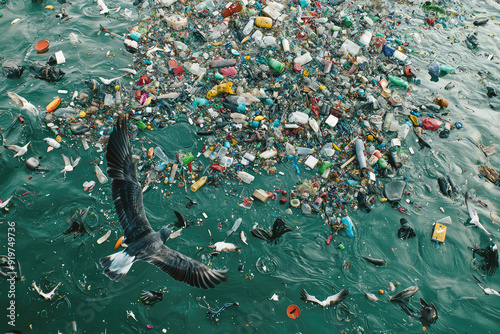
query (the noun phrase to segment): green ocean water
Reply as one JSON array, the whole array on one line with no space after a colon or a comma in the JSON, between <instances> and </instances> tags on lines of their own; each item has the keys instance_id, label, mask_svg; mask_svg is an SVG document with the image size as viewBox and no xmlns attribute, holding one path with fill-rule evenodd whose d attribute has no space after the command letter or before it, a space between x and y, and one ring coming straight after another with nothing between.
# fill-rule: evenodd
<instances>
[{"instance_id":1,"label":"green ocean water","mask_svg":"<svg viewBox=\"0 0 500 334\"><path fill-rule=\"evenodd\" d=\"M31 143L27 154L21 159L14 158L11 151L0 148L0 200L13 196L7 210L0 211L1 254L7 254L7 222L16 222L15 249L25 280L16 283L16 328L25 333L74 333L73 322L78 333L161 333L163 328L172 333L422 333L422 325L388 300L387 296L413 285L421 288L409 303L412 308L419 309L419 297L436 304L440 319L426 331L430 333L498 333L500 326L500 297L484 295L470 274L480 274L473 264L469 246L487 247L490 239L477 228L464 226L468 216L462 197L466 190L489 206L476 206L481 222L496 238L500 233L499 226L491 222L490 212L499 212L500 189L478 176L478 163L491 165L496 171L500 169L499 154L486 158L467 138L481 139L485 145L498 144L500 117L489 105L499 101L486 98L486 85L499 85L499 41L500 29L495 19L479 29L480 48L472 52L462 41L472 30L472 16L465 16L458 27L447 30L422 30L422 45L415 45L412 60L422 81L406 98L421 104L439 95L450 101L450 120L464 123L463 129L453 131L448 139L440 139L437 133L425 134L431 140L432 150L419 148L414 134L410 133L402 147L416 150L397 175L408 178L408 198L421 208L402 202L411 216L405 216L385 203L376 202L370 214L346 208L355 225L355 239L349 239L342 233L334 238L345 245L344 251L324 243L331 231L318 214L304 215L297 209L289 216L277 201L257 202L248 210L238 205L256 189L291 191L298 181L316 176L301 165L299 176L290 162L278 166L275 175L260 171L251 185L243 185L225 177L220 188L205 186L195 193L160 183L144 194L146 214L155 231L176 219L172 209L203 222L184 230L181 236L168 242L168 246L207 264L229 269L228 281L209 291L193 288L174 280L148 264L136 262L122 283L113 282L104 276L97 262L101 257L113 253L114 242L122 235L111 199L111 184L97 184L91 193L82 191L84 181L97 180L92 162L103 159L104 154L93 147L85 151L80 140L63 137L62 148L47 153L43 138L53 137L52 132L11 102L4 91L14 91L42 109L58 95L68 100L72 91L84 88L83 79L116 77L117 69L131 65L132 59L118 39L98 34L99 24L120 34L146 15L146 11L139 13L129 2L107 1L108 8L126 7L133 9L133 21L126 21L118 13L106 17L99 15L96 3L76 1L62 5L56 2L9 2L0 8L0 59L18 59L28 67L32 61L46 59L48 55L37 55L33 45L44 38L51 42L50 51L63 50L66 57L65 78L56 84L34 79L27 69L21 79L10 79L0 76L0 127L4 128L20 113L25 119L25 125L14 127L7 143ZM133 142L134 152L160 145L170 158L180 151L200 152L204 142L182 117L180 122L156 132L141 132ZM250 236L253 225L269 228L278 216L295 230L284 235L275 246ZM49 241L68 227L71 215L90 205L89 235ZM300 301L300 290L304 288L321 300L345 287L351 292L342 307L326 309ZM493 2L465 1L460 8L470 14L490 18L499 15L499 5ZM430 239L433 222L448 215L452 217L445 243L437 247ZM439 194L436 178L441 175L451 175L461 194L452 200ZM432 83L426 69L433 59L456 68L455 73ZM7 323L8 282L2 278L0 285L1 331L12 329ZM138 300L141 290L165 290L164 301L147 308ZM241 252L227 253L211 258L209 245L222 240L241 246ZM397 230L402 216L413 222L417 237L408 241L397 239ZM240 304L225 311L216 324L206 317L207 305L214 309L234 300ZM52 170L44 174L30 172L24 165L24 159L41 156L41 164ZM74 171L64 176L61 154L83 158ZM62 282L53 301L43 300L30 285L34 280L47 292ZM226 238L226 233L238 217L244 218L241 227L248 239L248 245L242 244L237 232ZM362 260L361 255L386 259L387 266L376 267ZM294 321L285 312L291 303L299 306L302 314ZM500 291L500 280L497 276L482 278L487 286ZM54 16L62 6L72 19L65 23ZM82 43L74 48L66 36L76 31ZM100 246L95 242L107 229L112 231L111 237ZM395 11L410 14L418 6L398 5ZM364 292L377 294L380 302L367 301ZM187 210L187 195L199 204ZM419 27L400 25L409 34ZM396 291L388 292L388 282L396 283ZM443 89L450 81L456 84L452 90ZM456 8L459 3L447 2L445 7ZM71 92L62 96L57 93L60 88ZM127 315L126 310L134 312L137 321ZM263 261L270 271L264 272L260 265ZM121 86L129 85L130 79L122 79ZM54 11L43 9L48 4L54 5ZM279 295L279 301L269 300L273 294ZM15 18L23 19L15 25L9 24ZM432 193L425 191L425 183L431 186ZM243 274L237 270L240 264L245 265ZM423 16L415 15L415 22L421 22ZM207 167L210 160L199 158ZM379 288L387 292L379 296Z\"/></svg>"}]
</instances>

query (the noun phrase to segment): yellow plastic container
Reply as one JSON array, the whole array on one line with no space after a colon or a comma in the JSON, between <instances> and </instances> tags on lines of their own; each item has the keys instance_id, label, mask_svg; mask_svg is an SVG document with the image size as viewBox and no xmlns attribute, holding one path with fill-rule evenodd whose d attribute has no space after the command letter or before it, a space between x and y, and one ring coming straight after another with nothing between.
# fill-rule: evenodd
<instances>
[{"instance_id":1,"label":"yellow plastic container","mask_svg":"<svg viewBox=\"0 0 500 334\"><path fill-rule=\"evenodd\" d=\"M206 97L208 98L206 99L211 99L215 97L219 94L226 93L231 94L235 94L233 90L232 92L232 87L233 83L231 82L229 82L227 83L215 86L208 92L207 93Z\"/></svg>"},{"instance_id":2,"label":"yellow plastic container","mask_svg":"<svg viewBox=\"0 0 500 334\"><path fill-rule=\"evenodd\" d=\"M272 23L273 23L272 19L268 17L264 17L260 16L255 19L255 25L262 28L266 28L270 29L272 27Z\"/></svg>"},{"instance_id":3,"label":"yellow plastic container","mask_svg":"<svg viewBox=\"0 0 500 334\"><path fill-rule=\"evenodd\" d=\"M445 240L447 228L448 227L442 224L436 223L434 229L433 234L431 240L433 241L444 242Z\"/></svg>"},{"instance_id":4,"label":"yellow plastic container","mask_svg":"<svg viewBox=\"0 0 500 334\"><path fill-rule=\"evenodd\" d=\"M55 110L58 107L62 100L61 98L56 98L58 99L54 99L51 103L48 104L46 108L47 112L51 112Z\"/></svg>"},{"instance_id":5,"label":"yellow plastic container","mask_svg":"<svg viewBox=\"0 0 500 334\"><path fill-rule=\"evenodd\" d=\"M190 187L191 191L195 192L205 184L207 180L207 177L205 176L203 176Z\"/></svg>"}]
</instances>

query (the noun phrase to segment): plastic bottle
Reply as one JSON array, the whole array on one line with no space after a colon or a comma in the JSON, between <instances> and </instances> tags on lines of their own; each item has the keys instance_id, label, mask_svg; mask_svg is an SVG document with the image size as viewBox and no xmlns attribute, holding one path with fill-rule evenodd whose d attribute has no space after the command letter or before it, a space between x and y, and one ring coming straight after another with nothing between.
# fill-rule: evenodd
<instances>
[{"instance_id":1,"label":"plastic bottle","mask_svg":"<svg viewBox=\"0 0 500 334\"><path fill-rule=\"evenodd\" d=\"M288 40L287 39L283 39L282 42L283 51L286 52L290 52L290 45Z\"/></svg>"},{"instance_id":2,"label":"plastic bottle","mask_svg":"<svg viewBox=\"0 0 500 334\"><path fill-rule=\"evenodd\" d=\"M283 62L280 61L273 58L269 58L268 61L268 65L274 70L280 73L284 71L286 66Z\"/></svg>"},{"instance_id":3,"label":"plastic bottle","mask_svg":"<svg viewBox=\"0 0 500 334\"><path fill-rule=\"evenodd\" d=\"M169 178L169 183L174 183L175 181L175 177L178 167L178 165L177 164L173 164Z\"/></svg>"},{"instance_id":4,"label":"plastic bottle","mask_svg":"<svg viewBox=\"0 0 500 334\"><path fill-rule=\"evenodd\" d=\"M73 32L72 31L69 35L69 39L71 44L74 46L79 45L80 43L80 42L77 35Z\"/></svg>"},{"instance_id":5,"label":"plastic bottle","mask_svg":"<svg viewBox=\"0 0 500 334\"><path fill-rule=\"evenodd\" d=\"M242 171L241 171L237 173L238 177L240 178L242 182L249 184L255 179L255 177L246 172Z\"/></svg>"},{"instance_id":6,"label":"plastic bottle","mask_svg":"<svg viewBox=\"0 0 500 334\"><path fill-rule=\"evenodd\" d=\"M362 140L358 138L358 139L355 140L355 147L359 165L360 170L361 169L366 169L367 165L365 155L364 157L364 152L365 148L364 144Z\"/></svg>"},{"instance_id":7,"label":"plastic bottle","mask_svg":"<svg viewBox=\"0 0 500 334\"><path fill-rule=\"evenodd\" d=\"M302 147L297 147L296 150L298 155L309 155L314 153L314 149L310 148Z\"/></svg>"},{"instance_id":8,"label":"plastic bottle","mask_svg":"<svg viewBox=\"0 0 500 334\"><path fill-rule=\"evenodd\" d=\"M404 79L397 77L392 76L388 76L389 82L396 86L401 87L408 88L408 84Z\"/></svg>"},{"instance_id":9,"label":"plastic bottle","mask_svg":"<svg viewBox=\"0 0 500 334\"><path fill-rule=\"evenodd\" d=\"M223 146L219 149L218 153L217 153L215 158L218 159L216 158L220 159L225 156L228 151L228 150L229 149L224 146Z\"/></svg>"},{"instance_id":10,"label":"plastic bottle","mask_svg":"<svg viewBox=\"0 0 500 334\"><path fill-rule=\"evenodd\" d=\"M407 137L408 133L409 133L410 127L409 125L405 123L400 128L397 137L398 139L403 140Z\"/></svg>"},{"instance_id":11,"label":"plastic bottle","mask_svg":"<svg viewBox=\"0 0 500 334\"><path fill-rule=\"evenodd\" d=\"M406 61L407 57L407 55L406 55L401 52L397 50L393 53L393 57L403 62Z\"/></svg>"},{"instance_id":12,"label":"plastic bottle","mask_svg":"<svg viewBox=\"0 0 500 334\"><path fill-rule=\"evenodd\" d=\"M190 186L191 191L195 192L205 184L207 180L207 178L208 177L204 176L197 181L193 184L192 183L191 188Z\"/></svg>"},{"instance_id":13,"label":"plastic bottle","mask_svg":"<svg viewBox=\"0 0 500 334\"><path fill-rule=\"evenodd\" d=\"M298 64L302 66L308 63L313 59L310 53L308 52L304 54L295 58L294 61L295 64Z\"/></svg>"},{"instance_id":14,"label":"plastic bottle","mask_svg":"<svg viewBox=\"0 0 500 334\"><path fill-rule=\"evenodd\" d=\"M324 73L326 74L330 72L332 67L333 62L330 60L326 60L325 63L323 70Z\"/></svg>"},{"instance_id":15,"label":"plastic bottle","mask_svg":"<svg viewBox=\"0 0 500 334\"><path fill-rule=\"evenodd\" d=\"M383 131L386 132L390 130L393 119L393 113L387 113L385 117L385 119L382 128Z\"/></svg>"},{"instance_id":16,"label":"plastic bottle","mask_svg":"<svg viewBox=\"0 0 500 334\"><path fill-rule=\"evenodd\" d=\"M136 123L137 126L143 130L147 129L147 126L141 121L143 120L138 120Z\"/></svg>"}]
</instances>

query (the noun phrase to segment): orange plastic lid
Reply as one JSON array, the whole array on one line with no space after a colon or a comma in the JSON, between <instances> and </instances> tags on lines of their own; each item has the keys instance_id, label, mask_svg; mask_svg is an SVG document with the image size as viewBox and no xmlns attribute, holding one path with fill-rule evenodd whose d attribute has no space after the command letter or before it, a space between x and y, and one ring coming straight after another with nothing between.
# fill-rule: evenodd
<instances>
[{"instance_id":1,"label":"orange plastic lid","mask_svg":"<svg viewBox=\"0 0 500 334\"><path fill-rule=\"evenodd\" d=\"M174 59L172 59L168 61L168 65L170 68L174 68L178 67L178 64L176 60Z\"/></svg>"},{"instance_id":2,"label":"orange plastic lid","mask_svg":"<svg viewBox=\"0 0 500 334\"><path fill-rule=\"evenodd\" d=\"M43 41L39 41L35 46L36 51L40 53L43 53L48 51L49 43L47 40L41 40Z\"/></svg>"},{"instance_id":3,"label":"orange plastic lid","mask_svg":"<svg viewBox=\"0 0 500 334\"><path fill-rule=\"evenodd\" d=\"M299 317L300 313L300 311L299 307L293 304L291 304L287 309L287 314L291 319L295 319Z\"/></svg>"}]
</instances>

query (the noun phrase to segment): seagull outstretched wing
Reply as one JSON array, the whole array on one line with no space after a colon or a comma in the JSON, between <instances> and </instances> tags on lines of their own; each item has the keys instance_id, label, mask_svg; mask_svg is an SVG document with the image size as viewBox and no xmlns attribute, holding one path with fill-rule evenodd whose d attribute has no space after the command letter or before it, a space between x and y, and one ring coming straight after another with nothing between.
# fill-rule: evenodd
<instances>
[{"instance_id":1,"label":"seagull outstretched wing","mask_svg":"<svg viewBox=\"0 0 500 334\"><path fill-rule=\"evenodd\" d=\"M203 264L186 256L163 245L161 249L158 251L141 256L138 259L145 261L157 267L169 275L176 280L186 283L189 285L205 289L210 288L214 288L216 284L217 284L228 279L224 275L227 270L214 270Z\"/></svg>"},{"instance_id":2,"label":"seagull outstretched wing","mask_svg":"<svg viewBox=\"0 0 500 334\"><path fill-rule=\"evenodd\" d=\"M112 196L117 214L123 230L127 244L146 235L154 232L146 217L143 202L142 189L137 180L135 167L132 160L132 156L126 126L126 121L123 119L118 121L116 126L110 137L106 155L107 165L107 174L112 180Z\"/></svg>"}]
</instances>

